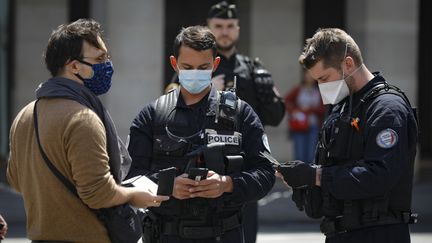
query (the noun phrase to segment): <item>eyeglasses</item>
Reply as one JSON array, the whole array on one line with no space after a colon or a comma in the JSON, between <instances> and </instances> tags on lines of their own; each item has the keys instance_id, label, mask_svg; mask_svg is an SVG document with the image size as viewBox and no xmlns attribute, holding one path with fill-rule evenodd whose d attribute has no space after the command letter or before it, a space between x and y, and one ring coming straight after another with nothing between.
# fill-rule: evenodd
<instances>
[{"instance_id":1,"label":"eyeglasses","mask_svg":"<svg viewBox=\"0 0 432 243\"><path fill-rule=\"evenodd\" d=\"M82 57L82 59L92 59L97 61L95 62L102 63L107 62L111 60L111 55L107 54L103 55L102 55L98 57Z\"/></svg>"}]
</instances>

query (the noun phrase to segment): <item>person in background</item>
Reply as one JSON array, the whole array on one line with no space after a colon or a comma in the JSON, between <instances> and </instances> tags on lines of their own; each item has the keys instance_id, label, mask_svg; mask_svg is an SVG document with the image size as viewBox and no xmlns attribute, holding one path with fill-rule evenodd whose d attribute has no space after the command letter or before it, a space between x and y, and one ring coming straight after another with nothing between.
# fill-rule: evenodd
<instances>
[{"instance_id":1,"label":"person in background","mask_svg":"<svg viewBox=\"0 0 432 243\"><path fill-rule=\"evenodd\" d=\"M304 72L302 82L291 90L285 97L285 106L289 116L288 121L289 134L293 141L294 149L294 159L304 161L308 163L312 162L314 158L315 149L318 139L318 135L325 109L325 108L322 102L317 83L307 72Z\"/></svg>"},{"instance_id":2,"label":"person in background","mask_svg":"<svg viewBox=\"0 0 432 243\"><path fill-rule=\"evenodd\" d=\"M219 67L215 71L213 75L212 82L218 90L227 90L233 87L234 83L234 75L237 79L236 87L237 89L237 95L251 106L258 115L263 125L276 126L281 122L284 116L285 112L283 100L279 95L270 72L266 69L258 58L252 59L245 55L238 53L236 46L239 39L240 31L239 21L236 6L223 1L212 6L208 12L207 21L207 25L216 37L217 47L217 52L221 59Z\"/></svg>"}]
</instances>

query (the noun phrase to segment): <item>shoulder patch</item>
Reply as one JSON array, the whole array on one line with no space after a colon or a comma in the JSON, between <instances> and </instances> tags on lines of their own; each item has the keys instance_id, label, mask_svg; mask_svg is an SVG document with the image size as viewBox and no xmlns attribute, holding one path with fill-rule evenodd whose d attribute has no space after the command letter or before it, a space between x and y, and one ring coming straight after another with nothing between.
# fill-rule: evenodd
<instances>
[{"instance_id":1,"label":"shoulder patch","mask_svg":"<svg viewBox=\"0 0 432 243\"><path fill-rule=\"evenodd\" d=\"M398 142L398 136L396 132L392 129L388 128L389 129L385 129L379 132L376 138L377 145L382 148L386 149L391 148Z\"/></svg>"}]
</instances>

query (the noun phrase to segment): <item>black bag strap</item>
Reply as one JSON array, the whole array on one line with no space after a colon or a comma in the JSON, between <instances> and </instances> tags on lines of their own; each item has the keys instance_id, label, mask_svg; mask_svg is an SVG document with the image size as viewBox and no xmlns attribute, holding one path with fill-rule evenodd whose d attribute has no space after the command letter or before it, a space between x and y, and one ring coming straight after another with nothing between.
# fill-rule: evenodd
<instances>
[{"instance_id":1,"label":"black bag strap","mask_svg":"<svg viewBox=\"0 0 432 243\"><path fill-rule=\"evenodd\" d=\"M39 100L39 99L35 102L33 111L34 123L35 131L38 145L42 156L45 162L48 167L53 173L66 187L71 193L80 199L76 189L74 185L53 165L44 151L40 142L38 126L37 111L37 104Z\"/></svg>"}]
</instances>

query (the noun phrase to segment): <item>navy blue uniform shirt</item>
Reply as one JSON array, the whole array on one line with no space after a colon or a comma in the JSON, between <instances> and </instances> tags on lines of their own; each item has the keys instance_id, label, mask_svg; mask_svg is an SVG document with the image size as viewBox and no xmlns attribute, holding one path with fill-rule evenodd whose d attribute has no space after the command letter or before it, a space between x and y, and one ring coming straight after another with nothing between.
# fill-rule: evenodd
<instances>
[{"instance_id":1,"label":"navy blue uniform shirt","mask_svg":"<svg viewBox=\"0 0 432 243\"><path fill-rule=\"evenodd\" d=\"M363 139L363 144L352 149L351 151L362 150L363 160L350 165L336 165L322 168L322 190L329 193L339 200L348 200L363 199L389 195L390 199L390 208L397 209L410 205L412 181L412 164L415 158L417 137L417 128L415 118L411 107L399 96L392 94L384 94L377 97L370 102L366 102L363 115L359 117L359 132ZM384 80L380 75L375 73L375 77L360 90L353 95L353 108L357 105L365 93Z\"/></svg>"},{"instance_id":2,"label":"navy blue uniform shirt","mask_svg":"<svg viewBox=\"0 0 432 243\"><path fill-rule=\"evenodd\" d=\"M265 145L266 139L262 125L258 117L251 107L245 102L240 102L241 105L239 119L238 123L242 134L242 149L245 155L244 164L244 170L230 174L233 182L233 193L224 193L222 196L235 203L242 203L252 200L257 200L265 196L271 189L275 181L274 170L269 161L259 156L259 152L267 150ZM154 118L158 111L155 108L155 101L150 104L145 106L134 120L130 129L130 142L128 148L130 154L132 158L132 164L129 172L128 177L132 177L140 174L145 175L157 182L157 171L151 171L153 161L152 157L153 153ZM203 127L206 113L209 107L214 107L216 102L217 91L213 86L211 90L202 100L195 104L189 106L185 104L181 94L179 94L176 107L177 113L181 111L186 120L176 121L183 123L185 128L182 135L185 136L193 134ZM171 166L176 166L176 161L173 160ZM202 144L202 141L197 140L193 141Z\"/></svg>"}]
</instances>

